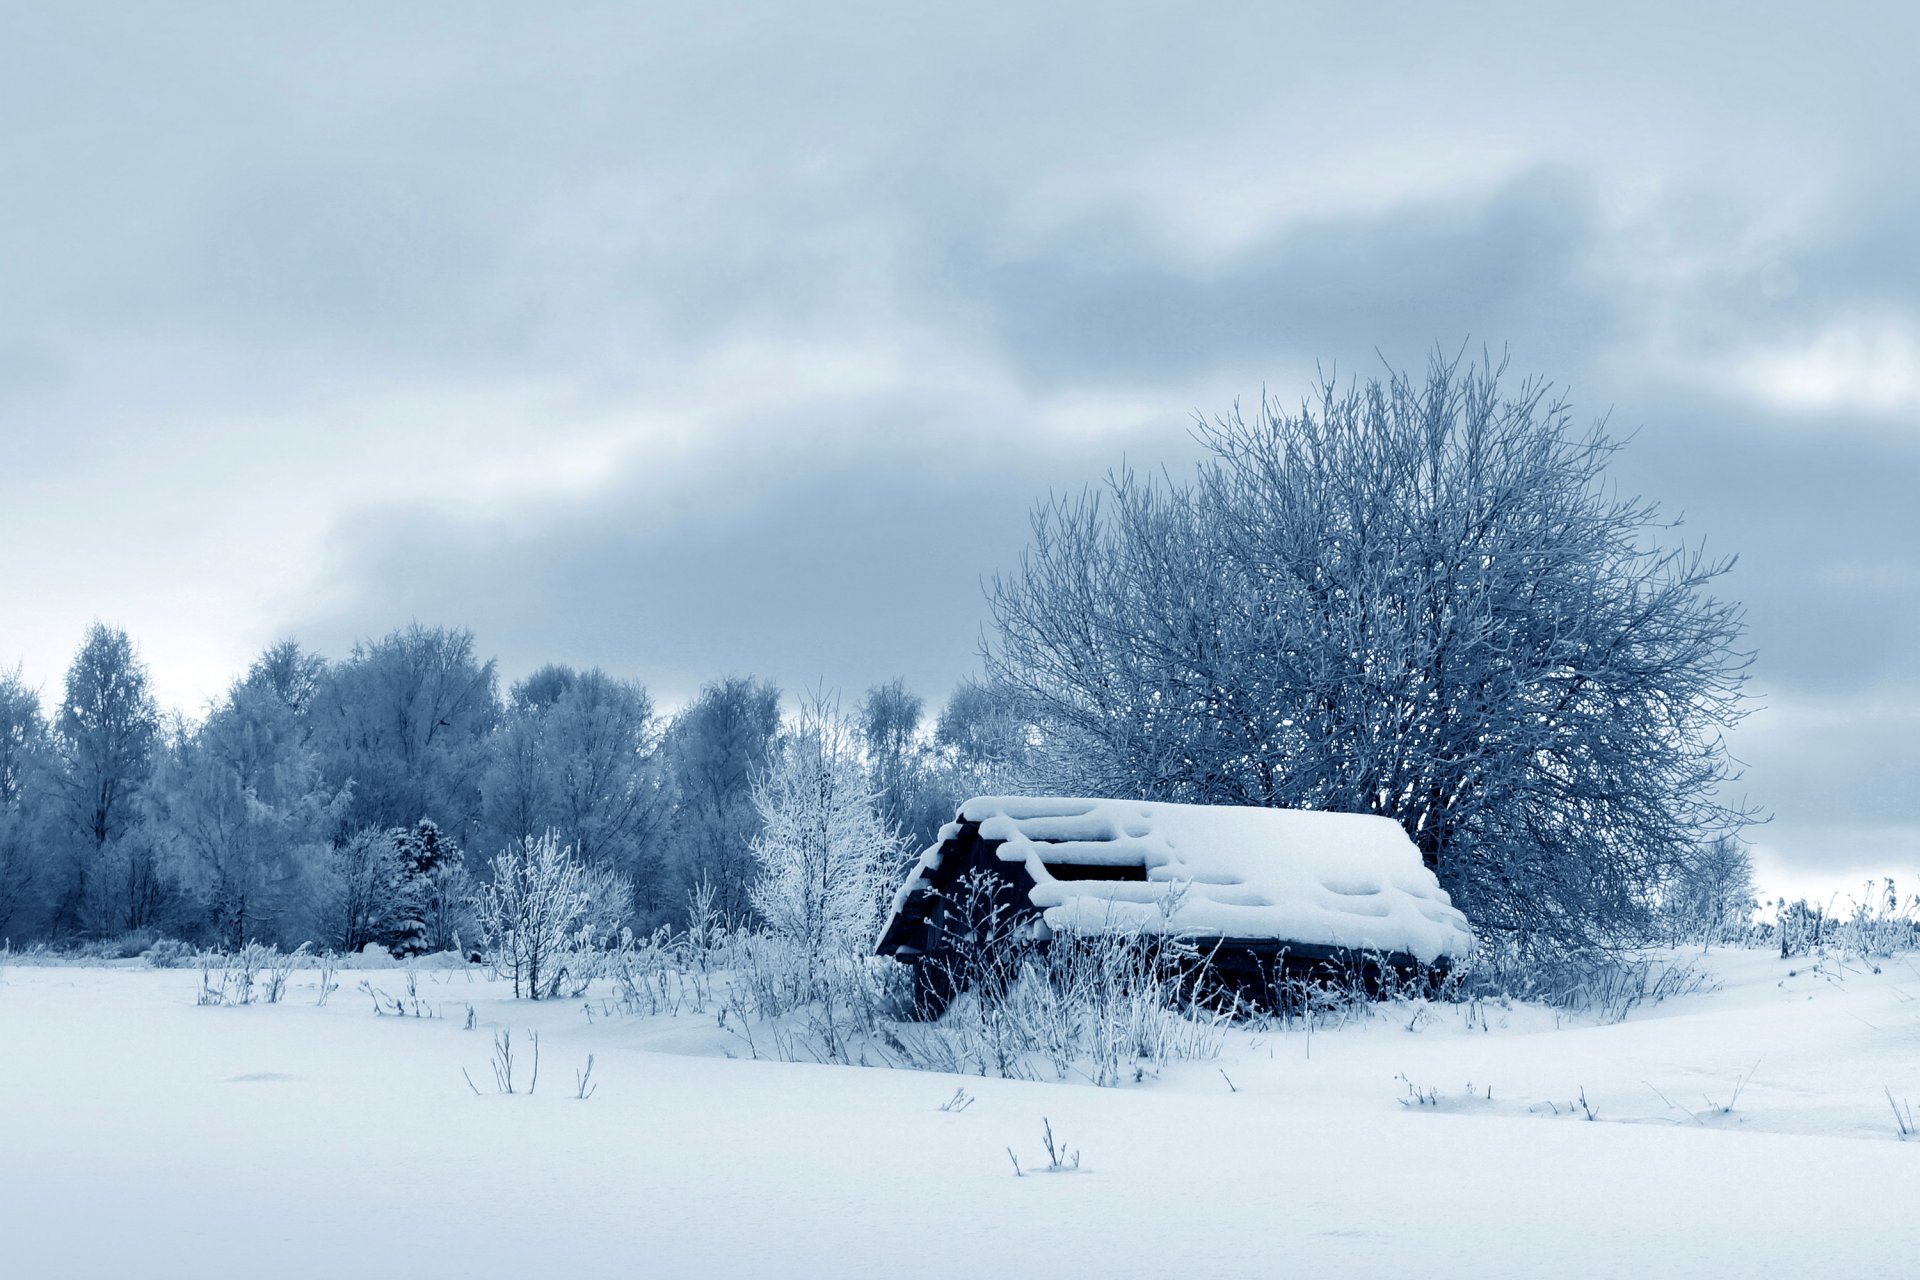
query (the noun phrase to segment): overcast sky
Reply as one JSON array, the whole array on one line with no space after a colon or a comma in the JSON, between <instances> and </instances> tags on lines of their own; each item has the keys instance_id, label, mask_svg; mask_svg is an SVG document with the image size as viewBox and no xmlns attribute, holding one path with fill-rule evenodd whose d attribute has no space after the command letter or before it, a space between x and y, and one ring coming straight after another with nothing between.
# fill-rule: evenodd
<instances>
[{"instance_id":1,"label":"overcast sky","mask_svg":"<svg viewBox=\"0 0 1920 1280\"><path fill-rule=\"evenodd\" d=\"M668 705L728 672L858 690L897 674L934 699L976 665L984 576L1015 561L1035 498L1086 483L1117 462L1187 464L1189 419L1271 389L1293 399L1321 361L1359 373L1484 341L1638 438L1616 467L1623 484L1688 515L1687 532L1743 557L1731 589L1749 605L1763 710L1738 737L1755 799L1778 816L1755 836L1772 877L1920 872L1920 643L1920 99L1915 6L1597 5L966 5L25 4L0 4L0 666L19 660L48 699L93 617L131 630L165 703L200 709L262 645L289 633L330 654L413 619L470 626L509 679L553 659L639 677Z\"/></svg>"}]
</instances>

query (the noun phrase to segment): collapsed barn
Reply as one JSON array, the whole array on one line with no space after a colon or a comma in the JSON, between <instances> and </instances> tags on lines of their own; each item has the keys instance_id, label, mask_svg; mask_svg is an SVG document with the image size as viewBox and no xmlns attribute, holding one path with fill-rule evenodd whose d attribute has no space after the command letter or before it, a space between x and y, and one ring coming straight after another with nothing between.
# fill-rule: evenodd
<instances>
[{"instance_id":1,"label":"collapsed barn","mask_svg":"<svg viewBox=\"0 0 1920 1280\"><path fill-rule=\"evenodd\" d=\"M1000 936L1040 946L1061 934L1135 934L1180 941L1204 961L1209 978L1261 1004L1283 978L1357 976L1374 986L1389 970L1403 980L1435 976L1472 948L1472 931L1402 828L1384 817L1312 811L1066 798L982 797L967 801L922 856L897 894L876 951L916 966L917 985L934 1012L951 994L957 959L990 927Z\"/></svg>"}]
</instances>

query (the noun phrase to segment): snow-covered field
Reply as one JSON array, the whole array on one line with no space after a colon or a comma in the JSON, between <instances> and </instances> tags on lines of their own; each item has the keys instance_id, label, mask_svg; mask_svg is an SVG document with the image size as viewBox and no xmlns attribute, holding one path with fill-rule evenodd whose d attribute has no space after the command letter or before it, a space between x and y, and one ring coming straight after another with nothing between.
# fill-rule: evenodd
<instances>
[{"instance_id":1,"label":"snow-covered field","mask_svg":"<svg viewBox=\"0 0 1920 1280\"><path fill-rule=\"evenodd\" d=\"M284 1004L196 1008L197 971L12 965L0 973L0 1273L10 1277L728 1275L753 1276L1908 1276L1920 1274L1920 1139L1901 1142L1887 1094L1920 1104L1920 970L1914 962L1783 962L1759 952L1713 952L1719 990L1671 1000L1607 1027L1536 1008L1390 1006L1340 1029L1231 1035L1220 1059L1120 1090L756 1060L712 1018L588 1018L580 1003L518 1004L476 973L421 972L418 993L441 1017L376 1016L359 980L402 994L400 971L346 972L326 1007L315 1007L315 973L298 973ZM540 1032L540 1081L533 1095L493 1093L491 1034ZM1043 1118L1081 1161L1077 1172L1044 1173ZM597 1093L577 1101L573 1077L592 1053ZM963 1111L940 1110L959 1088L975 1099Z\"/></svg>"}]
</instances>

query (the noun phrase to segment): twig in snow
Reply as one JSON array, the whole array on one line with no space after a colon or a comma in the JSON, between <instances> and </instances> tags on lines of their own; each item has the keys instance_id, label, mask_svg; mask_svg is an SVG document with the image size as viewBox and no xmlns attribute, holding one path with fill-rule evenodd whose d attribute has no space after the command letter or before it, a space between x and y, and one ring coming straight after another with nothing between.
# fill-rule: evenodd
<instances>
[{"instance_id":1,"label":"twig in snow","mask_svg":"<svg viewBox=\"0 0 1920 1280\"><path fill-rule=\"evenodd\" d=\"M1904 1140L1915 1135L1916 1130L1910 1101L1906 1106L1904 1113L1900 1104L1894 1098L1889 1087L1885 1087L1885 1093L1895 1116L1897 1129L1900 1138Z\"/></svg>"},{"instance_id":2,"label":"twig in snow","mask_svg":"<svg viewBox=\"0 0 1920 1280\"><path fill-rule=\"evenodd\" d=\"M597 1090L597 1085L592 1083L591 1079L594 1065L594 1055L589 1053L584 1072L576 1072L576 1098L580 1100L588 1100Z\"/></svg>"}]
</instances>

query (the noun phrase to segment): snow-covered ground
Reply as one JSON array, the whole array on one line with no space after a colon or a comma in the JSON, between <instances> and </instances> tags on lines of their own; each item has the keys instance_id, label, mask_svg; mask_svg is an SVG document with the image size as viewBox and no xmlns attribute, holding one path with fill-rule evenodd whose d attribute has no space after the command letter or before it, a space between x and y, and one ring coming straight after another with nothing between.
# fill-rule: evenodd
<instances>
[{"instance_id":1,"label":"snow-covered ground","mask_svg":"<svg viewBox=\"0 0 1920 1280\"><path fill-rule=\"evenodd\" d=\"M1719 990L1672 1000L1606 1027L1537 1008L1391 1007L1339 1029L1231 1035L1220 1059L1119 1090L745 1059L745 1045L708 1018L588 1018L579 1001L532 1006L467 972L421 972L418 992L440 1018L377 1017L357 981L403 995L399 971L347 972L324 1008L306 971L280 1005L196 1008L197 971L13 966L0 973L0 1273L10 1277L728 1275L755 1276L1905 1276L1920 1274L1920 1139L1900 1142L1886 1092L1920 1106L1920 971L1915 962L1782 962L1760 952L1714 952ZM540 1032L540 1084L533 1095L493 1093L492 1031ZM1081 1160L1076 1172L1041 1173L1043 1117ZM592 1053L598 1092L578 1101L573 1078ZM959 1088L975 1099L963 1111L940 1110Z\"/></svg>"}]
</instances>

